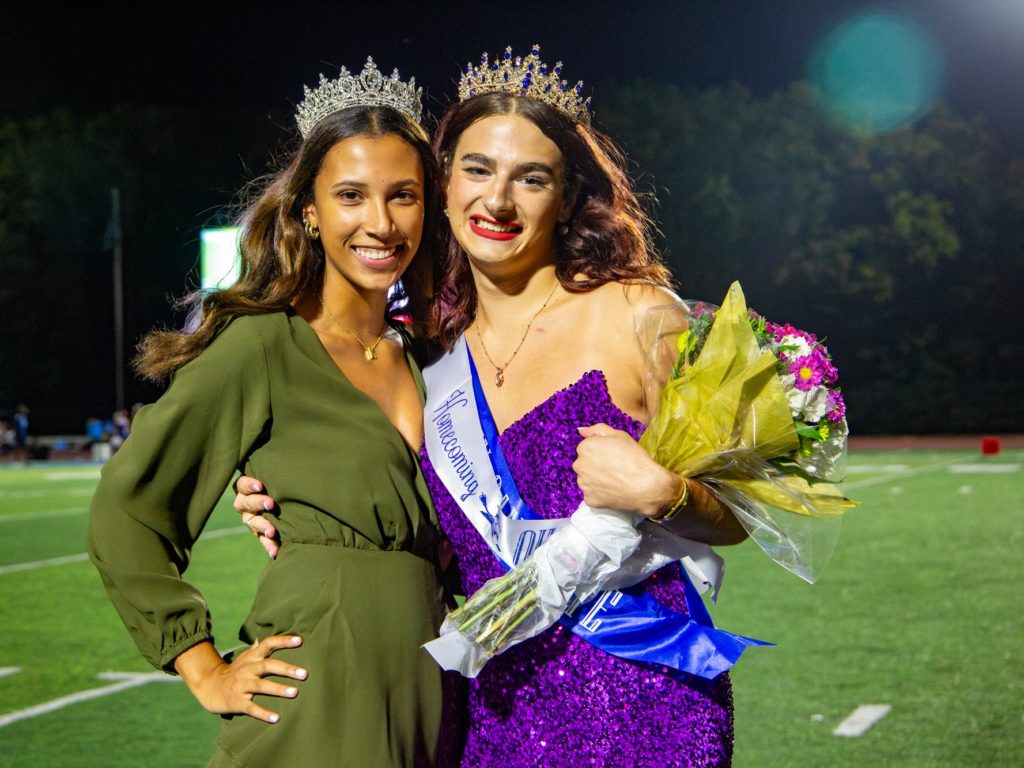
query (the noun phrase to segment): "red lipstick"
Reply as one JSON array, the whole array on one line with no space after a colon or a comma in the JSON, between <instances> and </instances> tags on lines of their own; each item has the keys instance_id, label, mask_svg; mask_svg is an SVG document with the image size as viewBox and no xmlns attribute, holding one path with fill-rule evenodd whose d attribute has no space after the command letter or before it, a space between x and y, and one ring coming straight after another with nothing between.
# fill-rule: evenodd
<instances>
[{"instance_id":1,"label":"red lipstick","mask_svg":"<svg viewBox=\"0 0 1024 768\"><path fill-rule=\"evenodd\" d=\"M514 239L522 230L522 226L514 222L499 222L483 216L476 215L470 217L469 224L471 231L475 234L486 239L501 241L508 241ZM501 228L501 231L481 226L481 223L489 224Z\"/></svg>"}]
</instances>

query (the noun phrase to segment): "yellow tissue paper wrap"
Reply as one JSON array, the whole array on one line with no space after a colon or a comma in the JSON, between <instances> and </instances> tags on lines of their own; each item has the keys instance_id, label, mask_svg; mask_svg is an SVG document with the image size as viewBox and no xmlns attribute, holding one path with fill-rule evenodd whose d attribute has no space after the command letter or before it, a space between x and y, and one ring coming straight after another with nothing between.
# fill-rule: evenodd
<instances>
[{"instance_id":1,"label":"yellow tissue paper wrap","mask_svg":"<svg viewBox=\"0 0 1024 768\"><path fill-rule=\"evenodd\" d=\"M845 498L832 480L835 472L810 473L795 461L802 446L773 351L758 345L740 283L733 283L717 313L700 353L690 365L680 365L680 349L688 332L689 307L681 302L647 311L637 328L647 358L645 390L651 419L640 443L657 462L679 474L704 480L733 511L752 537L775 561L812 583L834 548L839 529L829 522L858 503ZM829 470L837 466L845 452L845 420L835 429Z\"/></svg>"}]
</instances>

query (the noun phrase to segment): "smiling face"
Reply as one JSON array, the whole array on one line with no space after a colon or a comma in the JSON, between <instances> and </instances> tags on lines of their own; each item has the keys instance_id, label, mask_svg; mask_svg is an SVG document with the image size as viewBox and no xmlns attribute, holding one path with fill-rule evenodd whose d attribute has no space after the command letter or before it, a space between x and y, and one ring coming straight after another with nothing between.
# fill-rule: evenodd
<instances>
[{"instance_id":1,"label":"smiling face","mask_svg":"<svg viewBox=\"0 0 1024 768\"><path fill-rule=\"evenodd\" d=\"M511 114L490 116L473 123L459 138L452 157L447 186L447 203L449 219L455 238L477 267L514 264L529 267L555 262L554 235L556 225L568 218L572 200L566 200L564 162L560 150L535 124L526 118Z\"/></svg>"},{"instance_id":2,"label":"smiling face","mask_svg":"<svg viewBox=\"0 0 1024 768\"><path fill-rule=\"evenodd\" d=\"M332 282L339 278L357 291L386 291L399 279L417 251L422 237L424 218L424 169L417 150L393 134L381 137L356 136L342 140L327 152L314 182L313 200L303 208L303 217L318 229L326 256L325 281Z\"/></svg>"}]
</instances>

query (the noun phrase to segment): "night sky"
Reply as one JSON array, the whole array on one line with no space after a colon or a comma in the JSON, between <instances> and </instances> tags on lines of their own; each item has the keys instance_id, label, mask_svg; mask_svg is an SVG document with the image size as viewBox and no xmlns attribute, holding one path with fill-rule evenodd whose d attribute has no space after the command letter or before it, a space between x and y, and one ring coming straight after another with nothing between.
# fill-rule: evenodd
<instances>
[{"instance_id":1,"label":"night sky","mask_svg":"<svg viewBox=\"0 0 1024 768\"><path fill-rule=\"evenodd\" d=\"M940 68L937 97L965 116L981 114L996 136L1006 161L1024 153L1024 0L696 0L613 2L409 3L304 2L269 13L247 3L228 9L212 4L173 3L154 10L99 10L84 3L70 9L45 3L20 4L0 15L0 124L66 108L83 115L101 113L123 103L181 106L190 114L210 115L202 125L215 156L225 158L203 201L189 197L181 210L179 259L146 263L147 253L128 253L127 344L164 319L172 322L166 297L185 291L189 263L198 256L197 228L218 222L242 184L267 169L272 151L294 136L294 105L303 98L303 84L315 85L321 72L333 78L340 64L359 72L369 53L388 74L395 67L425 87L425 108L435 114L455 96L458 72L484 50L497 55L510 43L520 55L539 42L544 61L563 60L568 81L582 80L593 99L596 126L602 127L602 98L619 86L641 78L675 83L684 88L703 89L738 83L763 97L807 76L816 50L843 23L870 13L897 14L933 41ZM105 267L96 271L92 289L103 307L110 281ZM52 413L49 421L63 432L85 415ZM155 393L134 383L129 399L149 400ZM102 336L96 348L109 348L110 330L93 322ZM34 423L46 424L47 412L33 402ZM658 179L659 168L639 168L640 173ZM107 383L96 402L106 401ZM218 125L236 129L219 133Z\"/></svg>"},{"instance_id":2,"label":"night sky","mask_svg":"<svg viewBox=\"0 0 1024 768\"><path fill-rule=\"evenodd\" d=\"M867 11L896 11L914 20L936 39L946 67L941 96L965 114L983 112L1002 139L1016 151L1024 146L1024 97L1020 96L1024 69L1024 0L905 0L901 2L850 0L685 0L638 2L516 2L508 3L306 2L270 14L241 3L232 10L206 4L177 3L157 10L98 11L82 5L70 10L34 3L7 10L0 28L0 54L4 75L0 84L0 117L23 117L61 105L91 110L127 102L175 103L211 109L235 107L258 122L286 123L305 83L315 83L318 73L335 74L337 65L359 67L370 53L384 70L396 67L425 86L428 104L437 107L452 96L459 67L485 50L500 51L507 43L524 52L532 42L540 42L544 59L563 58L568 78L585 80L600 121L601 95L616 84L644 76L701 88L739 81L758 94L766 94L804 76L813 48L840 22Z\"/></svg>"}]
</instances>

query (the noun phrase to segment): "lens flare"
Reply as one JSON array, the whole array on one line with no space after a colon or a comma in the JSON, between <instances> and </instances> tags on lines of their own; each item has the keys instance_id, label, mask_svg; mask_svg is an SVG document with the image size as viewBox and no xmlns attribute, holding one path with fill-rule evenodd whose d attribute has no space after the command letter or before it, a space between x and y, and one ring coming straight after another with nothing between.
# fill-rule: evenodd
<instances>
[{"instance_id":1,"label":"lens flare","mask_svg":"<svg viewBox=\"0 0 1024 768\"><path fill-rule=\"evenodd\" d=\"M824 108L836 119L854 128L874 133L888 132L912 122L928 112L939 96L943 78L943 63L940 50L931 35L921 26L907 17L889 13L873 13L859 16L845 22L828 35L816 49L809 66L809 78L820 92Z\"/></svg>"}]
</instances>

